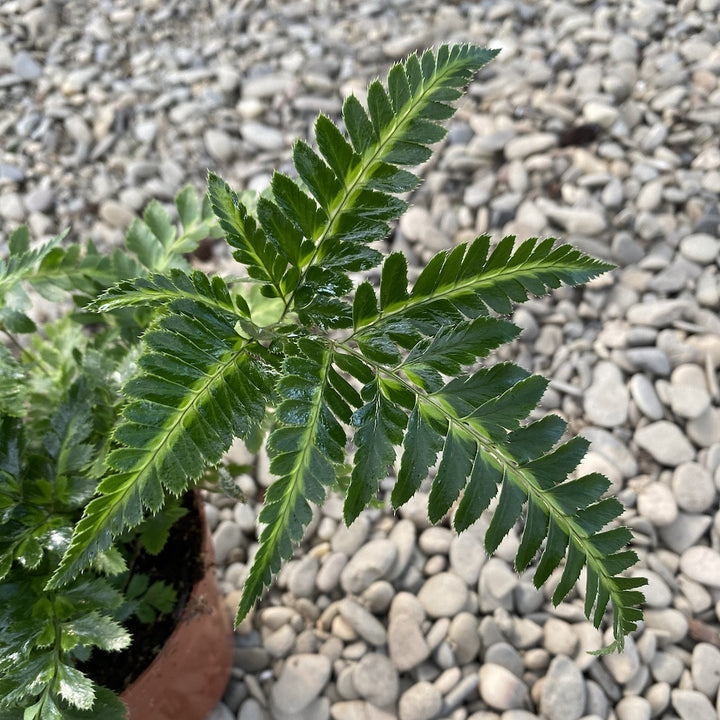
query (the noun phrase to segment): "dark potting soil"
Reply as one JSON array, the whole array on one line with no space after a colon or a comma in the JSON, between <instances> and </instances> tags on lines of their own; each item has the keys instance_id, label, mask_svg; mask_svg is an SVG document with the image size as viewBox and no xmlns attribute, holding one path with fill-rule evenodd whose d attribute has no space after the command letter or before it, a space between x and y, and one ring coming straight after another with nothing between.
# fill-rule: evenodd
<instances>
[{"instance_id":1,"label":"dark potting soil","mask_svg":"<svg viewBox=\"0 0 720 720\"><path fill-rule=\"evenodd\" d=\"M160 580L175 588L177 595L177 602L174 612L168 615L159 615L153 624L141 623L134 615L123 624L132 636L132 644L123 651L113 652L94 650L90 658L77 666L99 684L119 693L125 689L150 665L174 630L182 614L193 587L204 575L205 569L201 552L204 528L200 518L193 493L188 493L181 504L190 511L175 523L171 529L168 541L162 551L154 556L142 552L133 563L133 572L147 574L151 583Z\"/></svg>"}]
</instances>

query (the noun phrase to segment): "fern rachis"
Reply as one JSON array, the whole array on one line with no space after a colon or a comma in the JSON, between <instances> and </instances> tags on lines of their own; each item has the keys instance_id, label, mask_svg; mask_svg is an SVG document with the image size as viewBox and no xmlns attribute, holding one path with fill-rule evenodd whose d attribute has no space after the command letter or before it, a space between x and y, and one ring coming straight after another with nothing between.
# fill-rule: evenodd
<instances>
[{"instance_id":1,"label":"fern rachis","mask_svg":"<svg viewBox=\"0 0 720 720\"><path fill-rule=\"evenodd\" d=\"M113 438L121 445L112 452L98 498L91 503L50 586L60 587L88 565L94 553L110 547L112 537L161 506L166 493L177 494L196 483L207 463L217 463L234 436L251 437L269 412L273 420L267 441L274 481L259 519L265 526L239 609L238 621L247 613L299 539L311 516L309 502L322 502L328 488L340 484L345 492L345 519L351 523L372 498L399 454L400 469L391 500L396 507L410 498L439 458L438 470L430 492L429 517L437 522L457 503L453 522L459 532L476 521L499 491L499 500L486 536L486 549L493 552L527 504L528 513L515 565L522 570L539 554L534 580L539 587L564 559L564 570L553 600L559 603L587 566L586 614L599 626L609 601L612 606L616 649L640 619L641 581L621 575L638 558L623 548L631 534L620 528L603 530L623 509L617 501L603 497L609 483L599 475L568 480L587 448L582 441L560 442L566 424L557 416L524 425L545 390L546 381L509 363L492 366L477 365L494 349L517 336L518 329L503 317L516 304L560 286L582 284L610 267L554 240L502 238L493 248L487 236L436 254L409 288L406 259L396 252L384 258L368 245L382 237L407 204L395 196L413 189L418 179L402 167L424 161L445 132L439 123L453 115L452 100L495 52L462 44L423 53L391 68L386 91L378 81L369 86L366 111L354 96L344 101L343 116L348 138L322 115L314 126L319 154L300 141L292 153L299 180L275 173L268 196L259 197L254 211L216 175L209 175L208 199L235 257L265 298L275 298L283 307L272 324L260 326L254 321L259 305L222 280L179 269L117 284L94 304L99 311L143 305L158 308L158 320L148 334L139 376L125 387L130 400ZM379 292L367 281L354 286L349 275L381 265ZM343 486L348 428L355 446L349 485Z\"/></svg>"}]
</instances>

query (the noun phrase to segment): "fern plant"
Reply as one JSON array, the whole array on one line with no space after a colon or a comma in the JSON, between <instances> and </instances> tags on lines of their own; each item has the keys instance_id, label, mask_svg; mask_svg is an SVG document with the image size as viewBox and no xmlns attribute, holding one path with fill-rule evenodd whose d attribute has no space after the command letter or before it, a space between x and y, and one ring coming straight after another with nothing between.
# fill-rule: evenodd
<instances>
[{"instance_id":1,"label":"fern plant","mask_svg":"<svg viewBox=\"0 0 720 720\"><path fill-rule=\"evenodd\" d=\"M505 317L515 305L564 284L577 286L611 267L553 239L478 238L437 253L411 285L405 256L376 249L408 205L404 198L420 181L407 168L427 161L466 85L496 52L468 45L454 45L412 56L390 69L386 86L374 80L364 105L352 95L343 104L344 131L320 114L315 126L316 150L301 140L293 148L294 177L275 172L269 190L257 197L235 192L212 172L202 213L197 203L177 208L184 224L206 223L185 242L156 203L130 231L127 244L134 256L66 261L81 280L83 261L97 268L112 266L113 282L82 287L80 317L108 324L118 368L138 367L121 389L124 400L101 458L86 475L95 495L82 501L83 512L57 566L38 593L62 594L113 557L117 539L165 510L221 460L235 437L255 450L265 441L274 476L259 517L263 529L237 614L238 623L247 614L299 540L312 515L310 503L321 504L331 489L344 493L344 520L350 524L378 494L379 484L399 460L391 501L396 509L412 497L435 466L427 512L434 523L451 514L455 530L463 532L497 499L484 542L490 554L528 508L515 563L519 572L534 564L534 583L540 588L563 563L552 601L561 602L586 568L585 613L598 627L611 606L614 641L604 651L618 650L641 618L642 579L623 575L638 559L626 546L632 534L616 522L623 509L616 499L605 496L610 482L598 473L570 479L588 446L581 437L562 442L566 424L556 415L528 423L548 383L511 363L487 363L488 354L518 336L519 329ZM238 277L227 279L193 270L178 256L203 234L214 233L210 209L238 264ZM22 303L6 303L5 326L24 323ZM14 451L7 450L2 483L17 474ZM3 413L16 416L17 398L7 392ZM379 267L379 284L353 278ZM64 267L65 253L38 270ZM13 569L24 563L15 551L9 562ZM18 370L8 359L3 378ZM37 252L53 259L54 246Z\"/></svg>"},{"instance_id":2,"label":"fern plant","mask_svg":"<svg viewBox=\"0 0 720 720\"><path fill-rule=\"evenodd\" d=\"M566 425L557 415L525 426L523 422L542 396L548 382L511 364L477 368L478 360L518 335L518 328L502 317L516 304L561 285L583 283L611 267L552 240L503 238L492 250L488 236L436 254L409 289L405 256L395 252L384 258L371 244L384 238L407 204L399 195L415 189L419 179L405 168L426 161L445 131L440 122L451 117L463 87L496 52L463 44L414 55L390 69L386 89L377 79L368 88L367 109L351 94L342 106L346 136L323 114L314 125L318 153L301 140L292 149L297 179L275 172L268 194L259 197L253 212L221 178L209 174L209 200L233 253L263 297L276 299L277 316L260 324L246 293L218 277L174 271L116 285L93 305L99 311L139 305L163 309L146 339L140 374L123 388L129 400L113 437L119 445L106 458L110 472L102 480L49 587L60 587L109 546L113 536L161 508L168 493L179 494L194 484L207 465L218 462L234 437L254 437L269 413L273 420L267 443L274 480L259 518L264 527L236 619L245 617L311 519L310 502L321 503L345 466L349 430L355 447L344 506L344 520L350 524L374 496L402 446L392 503L396 508L409 499L440 457L429 500L429 518L437 523L459 498L453 525L460 532L479 518L499 489L499 500L485 539L486 551L493 552L528 504L528 513L515 565L519 571L527 567L544 545L533 578L539 588L565 558L564 572L552 598L559 603L587 568L586 612L598 626L610 602L616 649L640 619L641 579L621 576L638 558L625 547L632 535L623 527L604 528L623 511L619 501L604 496L609 481L597 473L567 481L588 447L580 437L558 445ZM367 280L354 287L350 275L382 264L378 291Z\"/></svg>"},{"instance_id":3,"label":"fern plant","mask_svg":"<svg viewBox=\"0 0 720 720\"><path fill-rule=\"evenodd\" d=\"M121 388L134 372L142 335L154 315L147 311L120 310L100 316L86 310L87 303L124 279L174 268L191 269L183 254L194 249L201 239L219 232L206 199L202 204L189 186L178 193L176 204L182 226L180 232L160 204L154 201L128 231L125 248L103 256L94 245L62 245L63 235L32 249L27 227L19 227L9 236L7 261L0 261L0 329L10 343L0 346L0 720L49 720L89 718L116 720L126 717L125 708L113 692L100 686L80 668L93 665L95 651L118 651L128 648L132 640L124 625L132 615L145 625L174 612L177 592L170 585L129 569L128 564L142 549L154 555L163 548L172 524L186 511L171 497L161 513L144 521L97 556L88 572L55 590L44 589L62 557L76 525L105 472L105 459L122 404ZM31 316L33 292L68 309L66 316L38 327Z\"/></svg>"}]
</instances>

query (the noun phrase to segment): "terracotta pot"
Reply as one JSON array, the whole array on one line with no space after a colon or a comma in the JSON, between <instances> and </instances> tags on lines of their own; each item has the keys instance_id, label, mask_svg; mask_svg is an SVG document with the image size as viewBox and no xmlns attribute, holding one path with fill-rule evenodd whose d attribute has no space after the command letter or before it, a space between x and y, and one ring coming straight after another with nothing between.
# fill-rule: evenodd
<instances>
[{"instance_id":1,"label":"terracotta pot","mask_svg":"<svg viewBox=\"0 0 720 720\"><path fill-rule=\"evenodd\" d=\"M196 504L205 530L202 550L206 573L194 587L178 624L159 654L146 670L122 693L121 699L129 709L129 720L205 720L222 696L228 682L233 660L233 634L231 622L220 593L215 573L212 543L204 512L202 500L197 493Z\"/></svg>"}]
</instances>

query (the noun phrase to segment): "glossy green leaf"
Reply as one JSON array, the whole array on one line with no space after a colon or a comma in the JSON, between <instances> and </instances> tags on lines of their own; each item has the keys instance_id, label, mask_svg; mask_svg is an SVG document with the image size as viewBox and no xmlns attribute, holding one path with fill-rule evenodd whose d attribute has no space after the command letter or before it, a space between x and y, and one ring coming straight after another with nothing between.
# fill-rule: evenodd
<instances>
[{"instance_id":1,"label":"glossy green leaf","mask_svg":"<svg viewBox=\"0 0 720 720\"><path fill-rule=\"evenodd\" d=\"M485 547L487 554L492 554L505 536L512 528L518 519L527 496L526 492L520 485L513 482L506 476L502 482L498 506L493 516L485 536Z\"/></svg>"},{"instance_id":2,"label":"glossy green leaf","mask_svg":"<svg viewBox=\"0 0 720 720\"><path fill-rule=\"evenodd\" d=\"M388 467L395 461L395 447L402 442L407 416L398 406L388 400L380 393L378 383L374 382L369 388L370 401L353 414L353 423L356 428L354 439L356 450L350 485L347 492L343 512L346 523L350 524L366 506L377 490L379 481L387 475Z\"/></svg>"},{"instance_id":3,"label":"glossy green leaf","mask_svg":"<svg viewBox=\"0 0 720 720\"><path fill-rule=\"evenodd\" d=\"M393 506L397 508L409 500L420 487L421 483L428 475L428 470L435 463L438 453L443 449L442 434L434 427L432 421L422 403L418 402L413 409L409 417L403 445L403 453L397 480L393 488L391 499Z\"/></svg>"}]
</instances>

